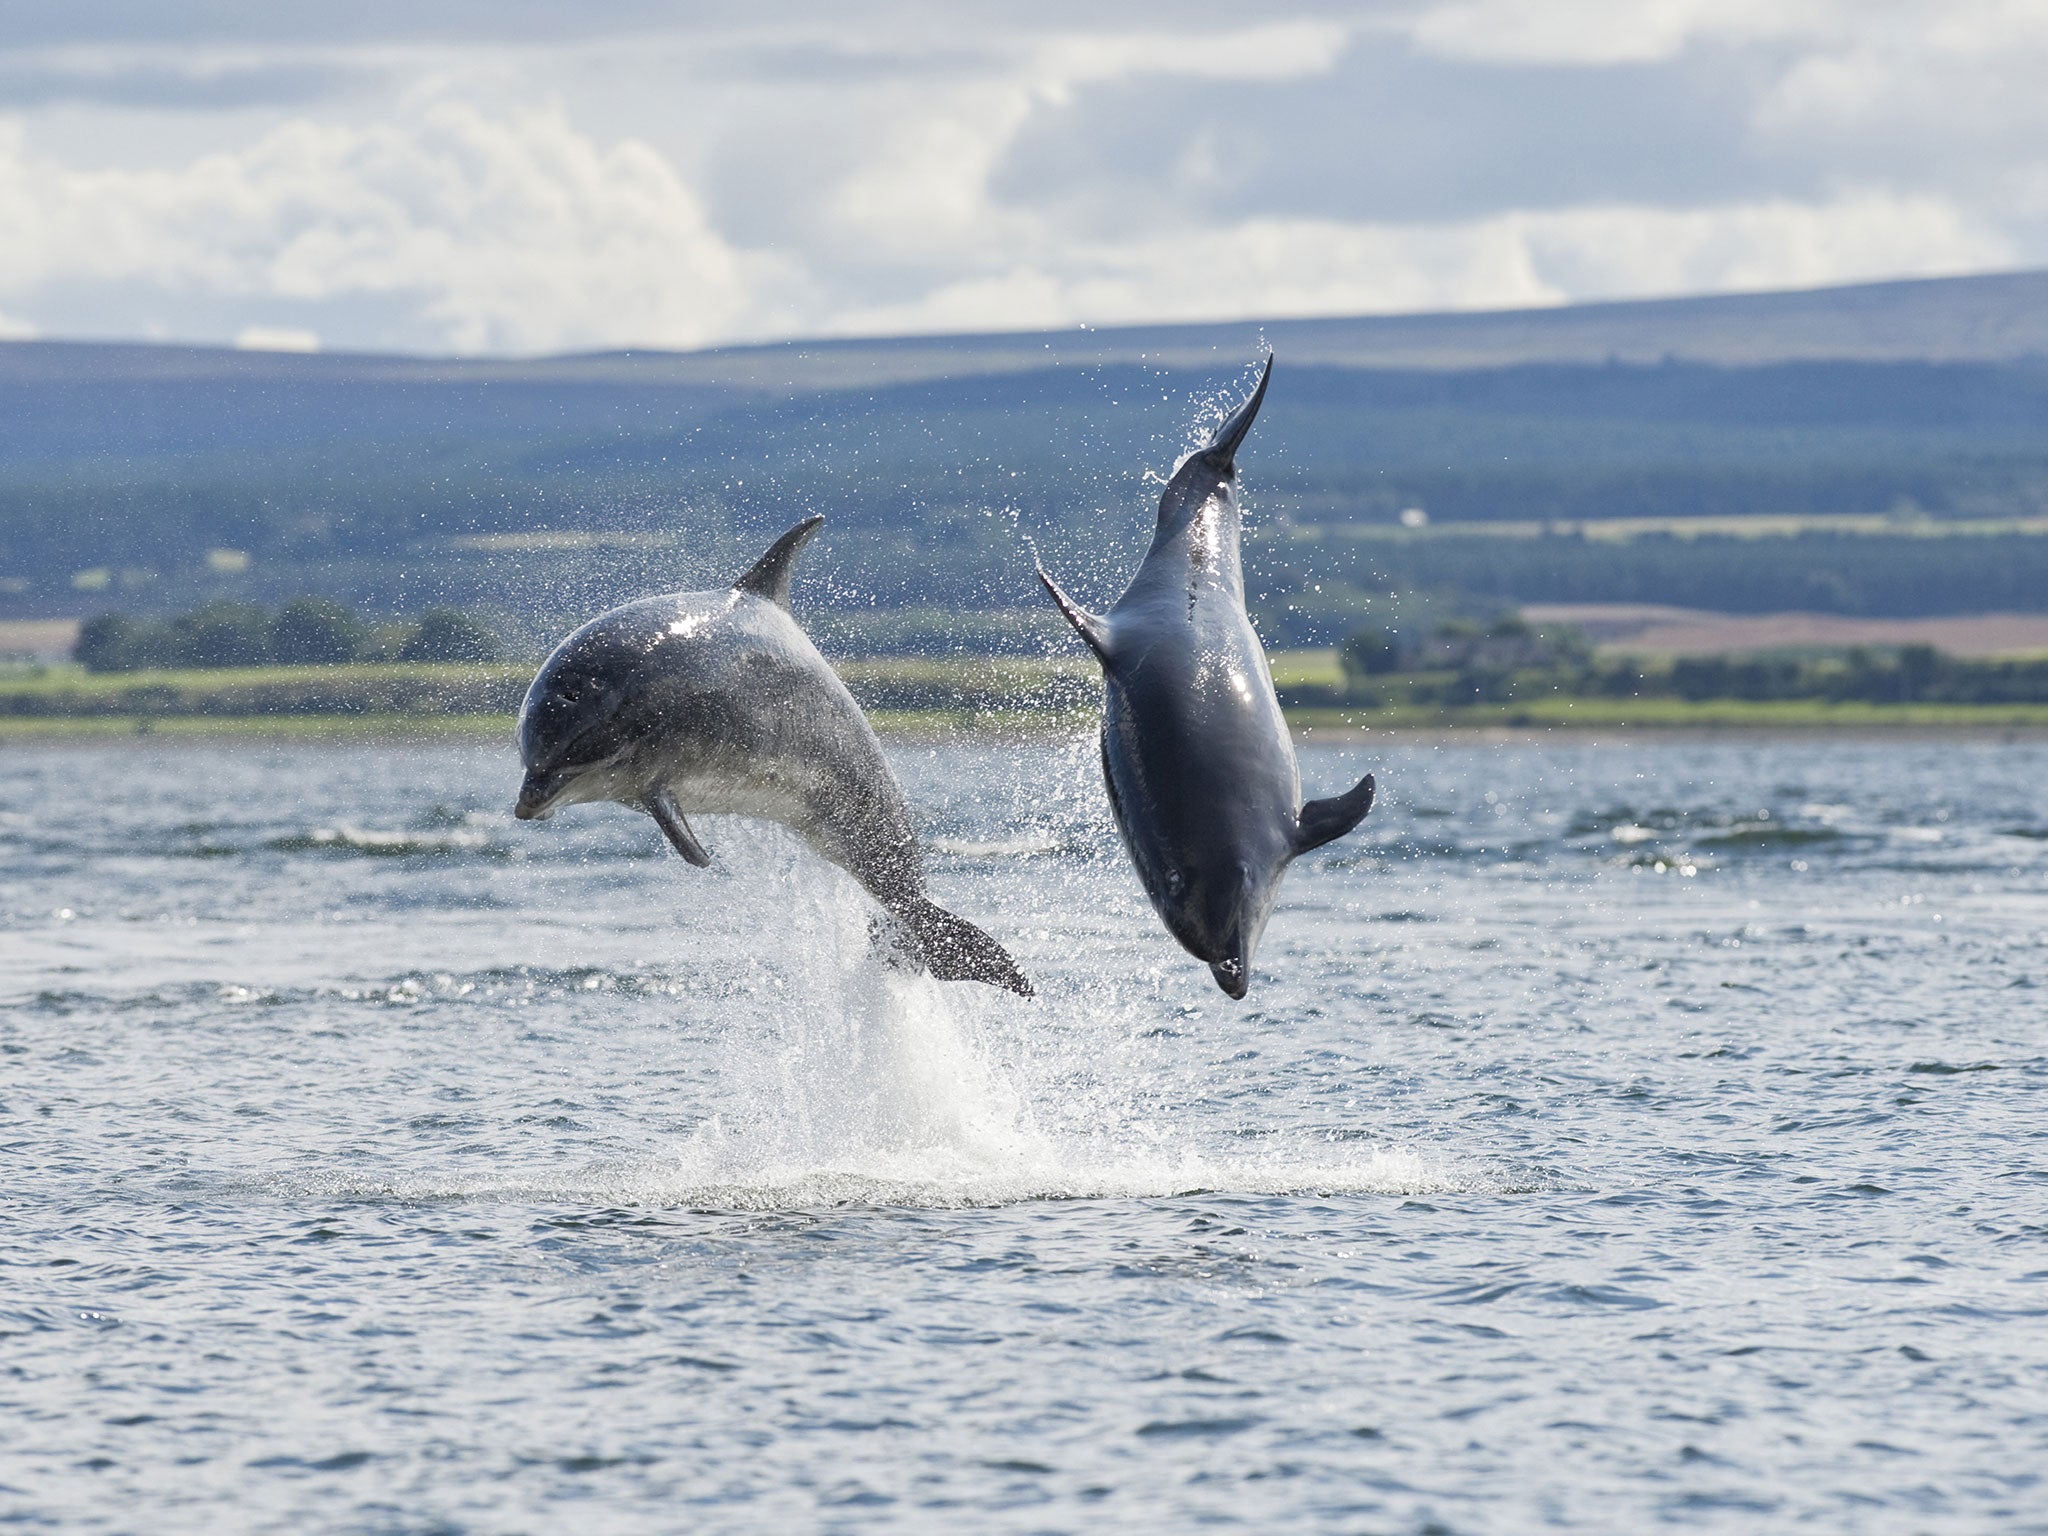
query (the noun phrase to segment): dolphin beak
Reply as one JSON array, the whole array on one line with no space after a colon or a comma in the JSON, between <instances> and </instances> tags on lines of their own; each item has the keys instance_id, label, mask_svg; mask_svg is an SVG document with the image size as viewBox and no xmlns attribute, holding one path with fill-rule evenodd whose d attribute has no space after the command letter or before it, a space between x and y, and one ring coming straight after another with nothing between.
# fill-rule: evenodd
<instances>
[{"instance_id":1,"label":"dolphin beak","mask_svg":"<svg viewBox=\"0 0 2048 1536\"><path fill-rule=\"evenodd\" d=\"M1217 986L1233 1000L1243 1000L1249 991L1253 958L1270 912L1277 872L1262 873L1254 860L1239 863L1233 880L1222 870L1213 871L1206 892L1206 922L1198 922L1197 943L1187 945L1196 956L1208 962Z\"/></svg>"},{"instance_id":2,"label":"dolphin beak","mask_svg":"<svg viewBox=\"0 0 2048 1536\"><path fill-rule=\"evenodd\" d=\"M565 785L567 776L559 772L550 773L531 769L525 776L512 813L520 820L542 820L552 814L553 802Z\"/></svg>"},{"instance_id":3,"label":"dolphin beak","mask_svg":"<svg viewBox=\"0 0 2048 1536\"><path fill-rule=\"evenodd\" d=\"M1240 939L1232 954L1211 964L1212 975L1220 989L1233 1000L1242 1000L1247 994L1249 986L1249 945Z\"/></svg>"}]
</instances>

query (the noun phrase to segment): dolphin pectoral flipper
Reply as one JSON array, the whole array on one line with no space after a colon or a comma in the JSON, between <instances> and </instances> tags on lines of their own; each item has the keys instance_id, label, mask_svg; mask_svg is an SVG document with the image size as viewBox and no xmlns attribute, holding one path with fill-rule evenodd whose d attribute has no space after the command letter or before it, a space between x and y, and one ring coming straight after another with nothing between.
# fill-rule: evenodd
<instances>
[{"instance_id":1,"label":"dolphin pectoral flipper","mask_svg":"<svg viewBox=\"0 0 2048 1536\"><path fill-rule=\"evenodd\" d=\"M708 853L697 840L681 811L667 790L659 790L647 797L644 806L676 851L690 863L698 867L707 867L711 861Z\"/></svg>"},{"instance_id":2,"label":"dolphin pectoral flipper","mask_svg":"<svg viewBox=\"0 0 2048 1536\"><path fill-rule=\"evenodd\" d=\"M1081 638L1089 645L1106 669L1111 665L1109 626L1104 619L1087 611L1076 604L1060 589L1040 564L1036 566L1037 576L1063 615Z\"/></svg>"},{"instance_id":3,"label":"dolphin pectoral flipper","mask_svg":"<svg viewBox=\"0 0 2048 1536\"><path fill-rule=\"evenodd\" d=\"M1299 812L1295 844L1296 855L1308 852L1350 832L1362 821L1371 808L1375 788L1373 776L1369 774L1343 795L1306 802Z\"/></svg>"},{"instance_id":4,"label":"dolphin pectoral flipper","mask_svg":"<svg viewBox=\"0 0 2048 1536\"><path fill-rule=\"evenodd\" d=\"M1034 996L1034 989L1008 953L983 931L925 898L913 898L891 908L914 939L931 974L939 980L971 980L999 986L1025 997Z\"/></svg>"},{"instance_id":5,"label":"dolphin pectoral flipper","mask_svg":"<svg viewBox=\"0 0 2048 1536\"><path fill-rule=\"evenodd\" d=\"M770 601L786 610L789 605L790 580L795 556L824 522L823 515L818 515L804 520L783 535L734 584L735 589Z\"/></svg>"}]
</instances>

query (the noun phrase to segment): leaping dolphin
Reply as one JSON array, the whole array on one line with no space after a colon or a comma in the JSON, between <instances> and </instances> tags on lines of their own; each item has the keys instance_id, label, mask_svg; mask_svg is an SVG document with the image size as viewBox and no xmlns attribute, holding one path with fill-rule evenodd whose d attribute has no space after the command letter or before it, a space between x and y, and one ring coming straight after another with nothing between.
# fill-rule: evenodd
<instances>
[{"instance_id":1,"label":"leaping dolphin","mask_svg":"<svg viewBox=\"0 0 2048 1536\"><path fill-rule=\"evenodd\" d=\"M1263 650L1245 612L1240 557L1241 515L1234 489L1235 455L1264 399L1273 363L1270 354L1256 390L1203 447L1180 464L1163 493L1151 547L1127 590L1107 615L1090 614L1069 599L1039 565L1038 576L1068 621L1099 658L1106 683L1101 751L1110 807L1142 882L1167 929L1190 953L1209 964L1218 986L1235 1000L1246 996L1254 950L1270 915L1284 870L1295 857L1350 832L1369 812L1375 787L1370 774L1344 795L1301 804L1298 765Z\"/></svg>"},{"instance_id":2,"label":"leaping dolphin","mask_svg":"<svg viewBox=\"0 0 2048 1536\"><path fill-rule=\"evenodd\" d=\"M517 729L525 776L513 814L524 820L544 819L563 805L609 800L645 811L686 861L704 867L711 859L685 818L692 813L746 815L780 822L861 883L899 923L913 951L937 978L983 981L1028 996L1033 989L1008 953L984 932L927 899L923 865L905 799L862 710L788 611L793 558L825 520L814 516L788 531L729 589L668 594L617 607L574 632L549 655L525 696Z\"/></svg>"}]
</instances>

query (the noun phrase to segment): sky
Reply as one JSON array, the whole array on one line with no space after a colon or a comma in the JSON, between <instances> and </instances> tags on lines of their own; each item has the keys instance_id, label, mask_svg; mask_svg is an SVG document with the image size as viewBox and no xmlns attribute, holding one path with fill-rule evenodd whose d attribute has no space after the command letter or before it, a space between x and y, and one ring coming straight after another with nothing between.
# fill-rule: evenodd
<instances>
[{"instance_id":1,"label":"sky","mask_svg":"<svg viewBox=\"0 0 2048 1536\"><path fill-rule=\"evenodd\" d=\"M1391 0L1375 4L944 0L894 4L492 0L0 0L0 337L107 337L463 355L689 347L797 336L1053 328L1133 322L1498 308L2048 266L2048 0Z\"/></svg>"}]
</instances>

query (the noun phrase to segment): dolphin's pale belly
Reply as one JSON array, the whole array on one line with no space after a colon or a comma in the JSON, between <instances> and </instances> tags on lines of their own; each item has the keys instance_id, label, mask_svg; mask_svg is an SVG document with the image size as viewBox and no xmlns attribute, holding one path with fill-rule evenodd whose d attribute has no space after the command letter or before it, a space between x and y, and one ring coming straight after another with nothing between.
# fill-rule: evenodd
<instances>
[{"instance_id":1,"label":"dolphin's pale belly","mask_svg":"<svg viewBox=\"0 0 2048 1536\"><path fill-rule=\"evenodd\" d=\"M1147 801L1146 815L1174 831L1174 839L1213 844L1246 824L1261 824L1260 844L1274 841L1272 832L1292 825L1299 800L1298 767L1262 649L1240 609L1221 592L1200 592L1192 620L1166 610L1145 613L1118 633L1132 637L1133 662L1110 681L1104 727L1117 744L1109 754L1110 773L1128 780L1117 788L1130 801Z\"/></svg>"},{"instance_id":2,"label":"dolphin's pale belly","mask_svg":"<svg viewBox=\"0 0 2048 1536\"><path fill-rule=\"evenodd\" d=\"M770 820L788 827L879 895L914 892L919 883L908 814L878 745L852 697L782 607L730 594L686 593L641 601L606 616L563 643L537 680L526 720L529 764L560 780L544 807L607 800L679 817L729 815ZM569 744L567 753L548 749L556 737Z\"/></svg>"},{"instance_id":3,"label":"dolphin's pale belly","mask_svg":"<svg viewBox=\"0 0 2048 1536\"><path fill-rule=\"evenodd\" d=\"M733 776L725 773L695 772L666 781L679 809L687 815L733 815L771 820L808 834L820 820L814 796L792 782L789 774Z\"/></svg>"},{"instance_id":4,"label":"dolphin's pale belly","mask_svg":"<svg viewBox=\"0 0 2048 1536\"><path fill-rule=\"evenodd\" d=\"M809 707L756 732L745 745L688 731L658 733L634 752L630 773L644 785L663 789L681 815L732 815L773 821L797 833L821 856L845 869L884 902L922 889L907 810L873 738L850 698L839 699L836 689L809 700ZM720 698L715 713L734 719L740 706L735 699Z\"/></svg>"}]
</instances>

